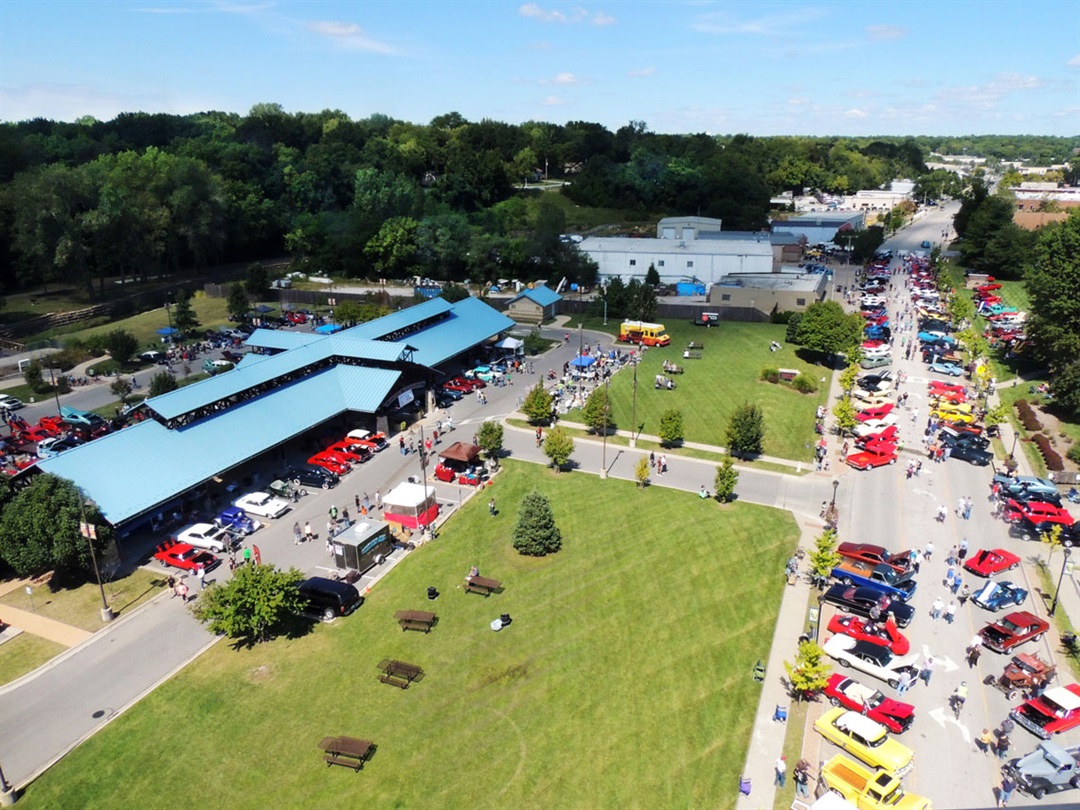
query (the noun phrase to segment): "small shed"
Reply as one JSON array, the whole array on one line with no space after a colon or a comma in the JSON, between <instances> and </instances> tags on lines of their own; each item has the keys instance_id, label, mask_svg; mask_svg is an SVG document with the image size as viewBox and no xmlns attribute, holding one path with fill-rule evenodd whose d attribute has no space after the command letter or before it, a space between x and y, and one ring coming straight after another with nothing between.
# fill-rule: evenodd
<instances>
[{"instance_id":1,"label":"small shed","mask_svg":"<svg viewBox=\"0 0 1080 810\"><path fill-rule=\"evenodd\" d=\"M560 295L544 285L540 284L530 289L526 289L509 301L507 310L507 314L517 322L538 325L555 317L558 313L558 303L563 299Z\"/></svg>"},{"instance_id":2,"label":"small shed","mask_svg":"<svg viewBox=\"0 0 1080 810\"><path fill-rule=\"evenodd\" d=\"M332 548L336 567L340 569L350 569L362 574L384 561L394 548L394 543L389 524L378 520L360 519L332 539Z\"/></svg>"},{"instance_id":3,"label":"small shed","mask_svg":"<svg viewBox=\"0 0 1080 810\"><path fill-rule=\"evenodd\" d=\"M384 520L390 523L397 523L406 528L417 529L431 524L439 514L439 508L434 487L415 483L407 482L399 484L383 497L384 509Z\"/></svg>"}]
</instances>

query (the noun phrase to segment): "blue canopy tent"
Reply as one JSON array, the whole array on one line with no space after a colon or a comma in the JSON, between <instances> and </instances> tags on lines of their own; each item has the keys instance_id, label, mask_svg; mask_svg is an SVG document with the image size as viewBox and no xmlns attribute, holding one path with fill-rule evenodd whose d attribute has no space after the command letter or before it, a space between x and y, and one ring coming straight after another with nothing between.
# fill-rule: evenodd
<instances>
[{"instance_id":1,"label":"blue canopy tent","mask_svg":"<svg viewBox=\"0 0 1080 810\"><path fill-rule=\"evenodd\" d=\"M162 336L162 342L173 342L180 333L178 329L168 326L155 330L157 335L158 334Z\"/></svg>"},{"instance_id":2,"label":"blue canopy tent","mask_svg":"<svg viewBox=\"0 0 1080 810\"><path fill-rule=\"evenodd\" d=\"M579 355L570 361L570 365L582 369L587 368L596 362L595 358L587 355Z\"/></svg>"},{"instance_id":3,"label":"blue canopy tent","mask_svg":"<svg viewBox=\"0 0 1080 810\"><path fill-rule=\"evenodd\" d=\"M254 311L260 314L265 314L273 311L277 308L264 304L260 304L260 305L254 308Z\"/></svg>"}]
</instances>

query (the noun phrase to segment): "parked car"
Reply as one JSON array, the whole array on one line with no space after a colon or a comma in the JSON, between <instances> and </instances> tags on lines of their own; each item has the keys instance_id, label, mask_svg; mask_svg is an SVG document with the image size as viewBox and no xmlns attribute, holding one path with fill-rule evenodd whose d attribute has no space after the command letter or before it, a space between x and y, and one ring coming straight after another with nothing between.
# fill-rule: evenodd
<instances>
[{"instance_id":1,"label":"parked car","mask_svg":"<svg viewBox=\"0 0 1080 810\"><path fill-rule=\"evenodd\" d=\"M237 536L246 536L254 532L262 526L261 522L247 515L244 509L236 506L229 506L218 513L214 520L215 525Z\"/></svg>"},{"instance_id":2,"label":"parked car","mask_svg":"<svg viewBox=\"0 0 1080 810\"><path fill-rule=\"evenodd\" d=\"M840 556L862 561L876 565L882 563L886 563L901 572L907 572L911 566L910 551L893 553L881 546L864 543L843 542L839 544L836 550Z\"/></svg>"},{"instance_id":3,"label":"parked car","mask_svg":"<svg viewBox=\"0 0 1080 810\"><path fill-rule=\"evenodd\" d=\"M1056 484L1050 480L1033 476L1019 476L1013 477L999 473L994 476L990 485L998 485L1003 488L1015 484L1023 487L1029 490L1036 490L1057 495L1058 491Z\"/></svg>"},{"instance_id":4,"label":"parked car","mask_svg":"<svg viewBox=\"0 0 1080 810\"><path fill-rule=\"evenodd\" d=\"M337 485L340 480L337 475L321 467L315 466L299 466L291 469L281 477L297 486L301 484L307 486L329 489Z\"/></svg>"},{"instance_id":5,"label":"parked car","mask_svg":"<svg viewBox=\"0 0 1080 810\"><path fill-rule=\"evenodd\" d=\"M1062 546L1067 548L1080 547L1080 521L1068 526L1049 522L1033 523L1025 518L1010 526L1010 534L1019 537L1025 541L1040 540L1047 532L1052 531L1056 528L1060 529L1058 539Z\"/></svg>"},{"instance_id":6,"label":"parked car","mask_svg":"<svg viewBox=\"0 0 1080 810\"><path fill-rule=\"evenodd\" d=\"M14 396L6 395L0 395L0 408L5 408L10 411L18 410L24 407L26 405L20 400Z\"/></svg>"},{"instance_id":7,"label":"parked car","mask_svg":"<svg viewBox=\"0 0 1080 810\"><path fill-rule=\"evenodd\" d=\"M234 501L233 505L249 513L273 519L279 518L290 509L290 504L284 500L277 498L266 492L253 492L244 495Z\"/></svg>"},{"instance_id":8,"label":"parked car","mask_svg":"<svg viewBox=\"0 0 1080 810\"><path fill-rule=\"evenodd\" d=\"M845 804L858 810L930 810L932 804L928 799L904 791L898 778L886 769L870 769L838 753L822 766L820 779L829 794L836 794L843 799Z\"/></svg>"},{"instance_id":9,"label":"parked car","mask_svg":"<svg viewBox=\"0 0 1080 810\"><path fill-rule=\"evenodd\" d=\"M900 631L891 617L884 622L879 622L854 616L836 613L831 620L827 628L829 632L847 635L858 640L865 641L887 647L894 655L906 655L910 650L910 642Z\"/></svg>"},{"instance_id":10,"label":"parked car","mask_svg":"<svg viewBox=\"0 0 1080 810\"><path fill-rule=\"evenodd\" d=\"M889 366L892 362L892 358L891 353L887 354L883 354L873 357L866 357L860 362L860 366L864 369L869 370Z\"/></svg>"},{"instance_id":11,"label":"parked car","mask_svg":"<svg viewBox=\"0 0 1080 810\"><path fill-rule=\"evenodd\" d=\"M235 539L228 531L211 523L196 523L180 530L174 539L181 544L187 544L194 547L222 553L234 545Z\"/></svg>"},{"instance_id":12,"label":"parked car","mask_svg":"<svg viewBox=\"0 0 1080 810\"><path fill-rule=\"evenodd\" d=\"M888 421L890 416L895 424L895 419L894 413L895 404L891 402L886 403L870 407L860 408L857 411L855 417L858 422L865 422L873 420L879 420Z\"/></svg>"},{"instance_id":13,"label":"parked car","mask_svg":"<svg viewBox=\"0 0 1080 810\"><path fill-rule=\"evenodd\" d=\"M911 605L891 598L876 588L845 585L838 583L829 587L821 596L821 601L832 604L842 611L870 618L872 613L878 613L881 618L892 616L900 628L907 627L913 619L915 610Z\"/></svg>"},{"instance_id":14,"label":"parked car","mask_svg":"<svg viewBox=\"0 0 1080 810\"><path fill-rule=\"evenodd\" d=\"M388 440L385 434L381 432L373 432L362 429L356 429L351 431L347 434L347 438L359 440L368 443L375 451L380 452L389 446Z\"/></svg>"},{"instance_id":15,"label":"parked car","mask_svg":"<svg viewBox=\"0 0 1080 810\"><path fill-rule=\"evenodd\" d=\"M299 593L308 601L304 612L320 617L326 622L340 616L348 615L356 610L363 602L363 598L355 586L346 582L319 577L312 577L298 584Z\"/></svg>"},{"instance_id":16,"label":"parked car","mask_svg":"<svg viewBox=\"0 0 1080 810\"><path fill-rule=\"evenodd\" d=\"M1052 736L1080 726L1080 685L1075 683L1049 689L1012 710L1010 716L1015 722L1042 739L1048 739Z\"/></svg>"},{"instance_id":17,"label":"parked car","mask_svg":"<svg viewBox=\"0 0 1080 810\"><path fill-rule=\"evenodd\" d=\"M929 365L929 370L936 373L944 374L955 377L961 376L964 372L962 368L954 363L946 362L934 362Z\"/></svg>"},{"instance_id":18,"label":"parked car","mask_svg":"<svg viewBox=\"0 0 1080 810\"><path fill-rule=\"evenodd\" d=\"M154 558L160 561L163 566L169 566L188 571L195 571L201 567L204 571L208 572L220 565L220 560L214 555L208 551L196 548L187 543L171 540L156 548Z\"/></svg>"},{"instance_id":19,"label":"parked car","mask_svg":"<svg viewBox=\"0 0 1080 810\"><path fill-rule=\"evenodd\" d=\"M1003 608L1022 605L1028 594L1026 589L1007 581L997 582L989 579L979 590L972 594L971 599L973 603L984 609L996 612Z\"/></svg>"},{"instance_id":20,"label":"parked car","mask_svg":"<svg viewBox=\"0 0 1080 810\"><path fill-rule=\"evenodd\" d=\"M1037 641L1043 636L1049 627L1049 623L1029 611L1018 611L1009 614L981 629L978 634L982 638L984 647L998 653L1007 653L1019 645L1028 641Z\"/></svg>"},{"instance_id":21,"label":"parked car","mask_svg":"<svg viewBox=\"0 0 1080 810\"><path fill-rule=\"evenodd\" d=\"M1056 679L1056 666L1047 663L1040 658L1037 653L1018 653L1005 667L1001 675L997 677L989 675L984 678L983 683L994 687L1003 692L1009 701L1014 701L1027 690L1031 690L1032 695L1045 691L1046 687Z\"/></svg>"},{"instance_id":22,"label":"parked car","mask_svg":"<svg viewBox=\"0 0 1080 810\"><path fill-rule=\"evenodd\" d=\"M824 652L843 666L852 667L887 683L894 688L899 684L901 673L907 672L913 676L917 675L917 652L903 657L894 656L887 648L843 635L833 635L823 646Z\"/></svg>"},{"instance_id":23,"label":"parked car","mask_svg":"<svg viewBox=\"0 0 1080 810\"><path fill-rule=\"evenodd\" d=\"M833 673L822 692L834 707L841 707L858 712L883 725L894 733L902 733L910 728L914 720L914 709L912 705L888 698L879 690L872 689L840 673Z\"/></svg>"},{"instance_id":24,"label":"parked car","mask_svg":"<svg viewBox=\"0 0 1080 810\"><path fill-rule=\"evenodd\" d=\"M856 712L840 708L831 708L824 712L814 725L816 731L826 739L871 767L883 768L902 778L911 772L914 766L914 752L898 741L891 739L886 728L881 724Z\"/></svg>"},{"instance_id":25,"label":"parked car","mask_svg":"<svg viewBox=\"0 0 1080 810\"><path fill-rule=\"evenodd\" d=\"M1013 485L1012 487L1004 488L999 492L999 497L1007 502L1011 499L1021 504L1032 502L1046 503L1061 508L1062 504L1060 493L1050 493L1035 489L1028 489L1020 485Z\"/></svg>"},{"instance_id":26,"label":"parked car","mask_svg":"<svg viewBox=\"0 0 1080 810\"><path fill-rule=\"evenodd\" d=\"M1030 500L1022 502L1012 498L1007 499L1003 517L1006 522L1012 523L1024 518L1034 524L1040 524L1044 522L1056 523L1066 526L1071 526L1076 520L1069 511L1049 503Z\"/></svg>"},{"instance_id":27,"label":"parked car","mask_svg":"<svg viewBox=\"0 0 1080 810\"><path fill-rule=\"evenodd\" d=\"M155 350L143 351L138 356L139 360L145 363L157 364L162 365L167 363L167 357L161 352Z\"/></svg>"},{"instance_id":28,"label":"parked car","mask_svg":"<svg viewBox=\"0 0 1080 810\"><path fill-rule=\"evenodd\" d=\"M905 601L909 601L916 589L916 583L909 572L899 572L893 566L883 563L875 564L846 558L842 558L838 565L833 568L831 574L843 584L848 585L868 586L880 591L893 598Z\"/></svg>"},{"instance_id":29,"label":"parked car","mask_svg":"<svg viewBox=\"0 0 1080 810\"><path fill-rule=\"evenodd\" d=\"M371 459L373 456L372 450L367 444L361 443L356 440L345 439L334 443L328 446L324 452L335 454L333 455L351 464L363 463Z\"/></svg>"},{"instance_id":30,"label":"parked car","mask_svg":"<svg viewBox=\"0 0 1080 810\"><path fill-rule=\"evenodd\" d=\"M37 455L41 458L50 458L55 456L66 450L79 446L80 442L73 438L64 438L52 437L43 440L37 444Z\"/></svg>"},{"instance_id":31,"label":"parked car","mask_svg":"<svg viewBox=\"0 0 1080 810\"><path fill-rule=\"evenodd\" d=\"M1074 745L1066 749L1049 740L1041 742L1034 751L1022 757L1014 759L1004 766L1004 771L1016 781L1020 790L1040 801L1047 793L1055 793L1073 789L1080 789L1080 745Z\"/></svg>"},{"instance_id":32,"label":"parked car","mask_svg":"<svg viewBox=\"0 0 1080 810\"><path fill-rule=\"evenodd\" d=\"M1020 560L1018 556L1004 549L983 549L968 557L964 563L964 568L970 572L979 576L988 577L1006 570L1011 570L1019 566Z\"/></svg>"},{"instance_id":33,"label":"parked car","mask_svg":"<svg viewBox=\"0 0 1080 810\"><path fill-rule=\"evenodd\" d=\"M862 438L876 434L885 432L887 428L895 426L896 421L895 414L889 414L890 419L880 420L872 420L866 421L855 428L855 437Z\"/></svg>"},{"instance_id":34,"label":"parked car","mask_svg":"<svg viewBox=\"0 0 1080 810\"><path fill-rule=\"evenodd\" d=\"M884 444L874 448L869 448L861 452L850 454L844 461L855 469L866 471L873 468L894 464L897 459L896 445Z\"/></svg>"},{"instance_id":35,"label":"parked car","mask_svg":"<svg viewBox=\"0 0 1080 810\"><path fill-rule=\"evenodd\" d=\"M324 469L335 475L339 476L348 473L351 469L351 465L335 453L323 451L314 455L307 459L307 463Z\"/></svg>"},{"instance_id":36,"label":"parked car","mask_svg":"<svg viewBox=\"0 0 1080 810\"><path fill-rule=\"evenodd\" d=\"M979 448L970 443L964 442L959 442L952 445L949 454L951 458L967 462L976 466L986 466L990 465L994 458L994 453Z\"/></svg>"}]
</instances>

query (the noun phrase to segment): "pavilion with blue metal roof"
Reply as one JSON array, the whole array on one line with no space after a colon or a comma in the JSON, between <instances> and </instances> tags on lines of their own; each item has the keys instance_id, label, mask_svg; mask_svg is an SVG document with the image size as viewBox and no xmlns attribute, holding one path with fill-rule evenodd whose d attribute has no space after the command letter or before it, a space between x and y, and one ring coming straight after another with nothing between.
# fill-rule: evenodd
<instances>
[{"instance_id":1,"label":"pavilion with blue metal roof","mask_svg":"<svg viewBox=\"0 0 1080 810\"><path fill-rule=\"evenodd\" d=\"M105 518L115 526L138 520L196 487L348 411L375 414L390 408L403 392L429 386L440 373L437 366L496 338L516 323L474 297L450 304L441 297L329 335L258 329L246 343L263 354L247 354L235 369L146 401L141 407L144 421L37 463L37 469L75 481L97 504Z\"/></svg>"}]
</instances>

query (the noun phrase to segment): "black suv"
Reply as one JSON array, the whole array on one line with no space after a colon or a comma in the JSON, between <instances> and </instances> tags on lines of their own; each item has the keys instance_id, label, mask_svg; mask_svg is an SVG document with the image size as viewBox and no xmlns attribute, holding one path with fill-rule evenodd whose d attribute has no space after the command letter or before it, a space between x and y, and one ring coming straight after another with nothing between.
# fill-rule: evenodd
<instances>
[{"instance_id":1,"label":"black suv","mask_svg":"<svg viewBox=\"0 0 1080 810\"><path fill-rule=\"evenodd\" d=\"M321 617L325 622L337 617L348 615L357 609L363 602L363 598L355 586L349 583L320 577L313 577L298 584L299 593L307 600L307 605L303 612Z\"/></svg>"},{"instance_id":2,"label":"black suv","mask_svg":"<svg viewBox=\"0 0 1080 810\"><path fill-rule=\"evenodd\" d=\"M336 474L322 468L314 466L303 466L291 469L282 477L286 480L299 483L306 486L329 489L337 485L340 479Z\"/></svg>"}]
</instances>

